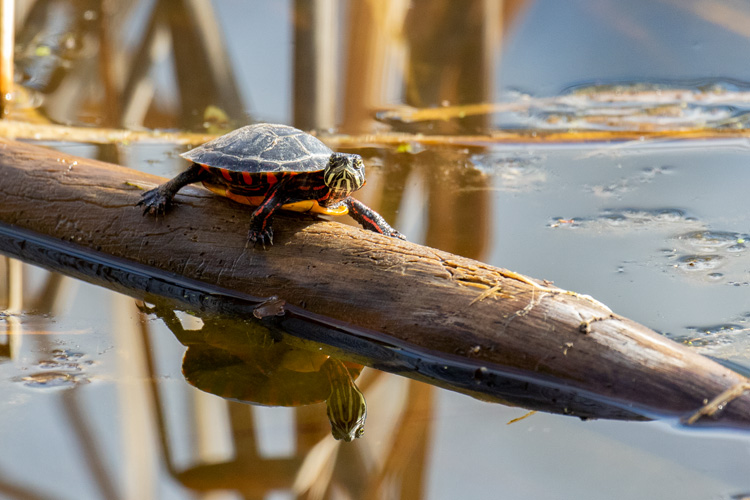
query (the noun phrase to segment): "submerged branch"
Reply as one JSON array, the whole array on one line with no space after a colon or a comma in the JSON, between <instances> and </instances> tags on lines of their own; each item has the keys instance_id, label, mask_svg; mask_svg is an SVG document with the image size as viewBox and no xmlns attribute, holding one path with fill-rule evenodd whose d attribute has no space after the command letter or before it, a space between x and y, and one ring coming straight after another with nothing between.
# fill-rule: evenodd
<instances>
[{"instance_id":1,"label":"submerged branch","mask_svg":"<svg viewBox=\"0 0 750 500\"><path fill-rule=\"evenodd\" d=\"M13 120L0 120L0 136L10 139L18 139L40 141L67 142L99 144L158 143L182 145L197 145L217 137L210 134L205 134L152 130L132 130L108 128L79 127L51 124L32 123Z\"/></svg>"},{"instance_id":2,"label":"submerged branch","mask_svg":"<svg viewBox=\"0 0 750 500\"><path fill-rule=\"evenodd\" d=\"M747 379L609 310L597 301L497 267L342 224L294 216L279 216L275 223L274 246L266 251L245 247L250 210L200 188L185 188L176 198L176 208L164 218L144 217L136 204L142 191L164 181L151 175L0 138L0 252L147 300L157 294L208 312L229 311L251 317L258 304L275 295L283 306L273 318L288 332L336 347L350 360L425 381L488 400L583 417L641 419L659 416L689 418L707 401ZM712 421L735 426L750 426L750 394L744 393L733 398L722 411L705 414L696 424Z\"/></svg>"},{"instance_id":3,"label":"submerged branch","mask_svg":"<svg viewBox=\"0 0 750 500\"><path fill-rule=\"evenodd\" d=\"M750 138L750 130L738 128L708 128L697 126L674 130L497 130L485 135L435 135L389 132L355 135L320 135L320 139L332 148L358 148L369 146L397 148L406 145L461 147L486 147L502 144L553 144L639 141L639 145L647 141L664 140L694 140ZM10 120L0 120L0 136L11 139L22 140L108 144L154 143L195 146L216 138L214 134L170 131L131 130L102 128L94 128L32 123Z\"/></svg>"}]
</instances>

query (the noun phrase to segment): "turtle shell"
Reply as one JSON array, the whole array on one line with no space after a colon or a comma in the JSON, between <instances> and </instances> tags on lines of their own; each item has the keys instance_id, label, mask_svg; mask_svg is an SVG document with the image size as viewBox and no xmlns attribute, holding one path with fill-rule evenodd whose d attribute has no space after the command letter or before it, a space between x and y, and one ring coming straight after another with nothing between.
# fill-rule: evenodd
<instances>
[{"instance_id":1,"label":"turtle shell","mask_svg":"<svg viewBox=\"0 0 750 500\"><path fill-rule=\"evenodd\" d=\"M256 124L243 127L204 144L181 155L185 160L215 168L238 172L259 173L308 172L320 171L325 168L333 151L319 140L311 135L293 127L275 124Z\"/></svg>"}]
</instances>

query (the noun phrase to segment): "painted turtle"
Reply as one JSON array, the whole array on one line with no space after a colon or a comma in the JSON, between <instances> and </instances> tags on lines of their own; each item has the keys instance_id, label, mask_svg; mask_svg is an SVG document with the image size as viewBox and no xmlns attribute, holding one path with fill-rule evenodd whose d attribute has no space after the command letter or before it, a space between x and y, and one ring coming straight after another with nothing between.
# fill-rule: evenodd
<instances>
[{"instance_id":1,"label":"painted turtle","mask_svg":"<svg viewBox=\"0 0 750 500\"><path fill-rule=\"evenodd\" d=\"M264 246L273 243L272 216L279 209L335 215L349 214L365 228L389 236L404 239L403 235L394 229L376 212L349 195L365 185L364 163L359 155L334 152L315 137L293 127L274 124L257 124L243 127L182 154L184 158L194 163L190 168L167 182L143 194L137 205L144 206L144 214L162 214L166 212L178 190L188 184L200 181L210 190L240 203L256 206L251 217L248 243L260 242Z\"/></svg>"}]
</instances>

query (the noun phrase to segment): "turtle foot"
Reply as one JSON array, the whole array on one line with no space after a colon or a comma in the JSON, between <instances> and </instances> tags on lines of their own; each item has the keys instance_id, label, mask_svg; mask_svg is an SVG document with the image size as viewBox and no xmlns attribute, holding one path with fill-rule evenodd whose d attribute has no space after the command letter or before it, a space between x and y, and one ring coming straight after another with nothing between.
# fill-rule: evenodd
<instances>
[{"instance_id":1,"label":"turtle foot","mask_svg":"<svg viewBox=\"0 0 750 500\"><path fill-rule=\"evenodd\" d=\"M266 245L271 246L273 245L273 231L271 227L267 227L266 229L259 230L251 229L248 234L247 242L246 247L253 247L259 242L265 250Z\"/></svg>"},{"instance_id":2,"label":"turtle foot","mask_svg":"<svg viewBox=\"0 0 750 500\"><path fill-rule=\"evenodd\" d=\"M142 194L137 206L144 206L143 214L160 215L164 215L171 205L172 198L164 194L158 187Z\"/></svg>"}]
</instances>

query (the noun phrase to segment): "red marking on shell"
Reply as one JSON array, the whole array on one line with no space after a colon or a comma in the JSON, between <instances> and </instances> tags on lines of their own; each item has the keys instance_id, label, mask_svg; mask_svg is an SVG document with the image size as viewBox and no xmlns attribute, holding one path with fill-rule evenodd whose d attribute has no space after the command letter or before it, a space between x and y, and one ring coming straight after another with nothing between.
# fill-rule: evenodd
<instances>
[{"instance_id":1,"label":"red marking on shell","mask_svg":"<svg viewBox=\"0 0 750 500\"><path fill-rule=\"evenodd\" d=\"M266 176L266 180L270 188L271 185L272 186L278 182L278 180L275 174L269 172L265 174Z\"/></svg>"},{"instance_id":2,"label":"red marking on shell","mask_svg":"<svg viewBox=\"0 0 750 500\"><path fill-rule=\"evenodd\" d=\"M232 182L233 182L233 180L229 171L225 169L220 169L220 171L222 175L227 181Z\"/></svg>"},{"instance_id":3,"label":"red marking on shell","mask_svg":"<svg viewBox=\"0 0 750 500\"><path fill-rule=\"evenodd\" d=\"M253 178L251 173L249 172L243 171L242 174L242 178L245 184L248 185L252 185L253 183Z\"/></svg>"}]
</instances>

